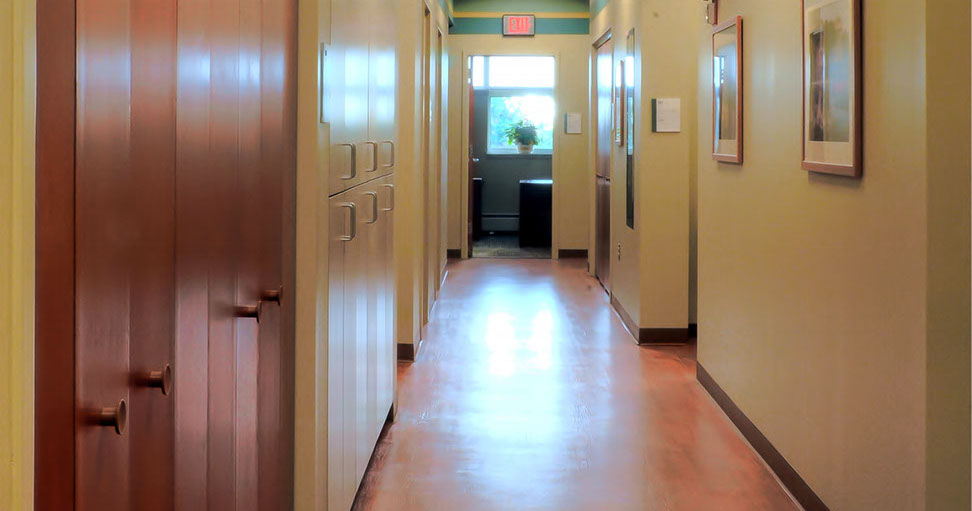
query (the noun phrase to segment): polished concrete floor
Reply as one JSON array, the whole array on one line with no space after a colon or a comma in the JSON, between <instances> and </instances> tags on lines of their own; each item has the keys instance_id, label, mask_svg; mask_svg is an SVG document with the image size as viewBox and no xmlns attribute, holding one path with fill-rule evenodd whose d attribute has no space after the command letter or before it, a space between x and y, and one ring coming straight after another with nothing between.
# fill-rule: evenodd
<instances>
[{"instance_id":1,"label":"polished concrete floor","mask_svg":"<svg viewBox=\"0 0 972 511\"><path fill-rule=\"evenodd\" d=\"M603 290L586 273L583 260L472 260L452 263L417 361L399 366L400 395L397 422L386 430L362 486L354 509L406 511L541 510L785 510L798 508L695 379L694 347L638 348L611 308Z\"/></svg>"}]
</instances>

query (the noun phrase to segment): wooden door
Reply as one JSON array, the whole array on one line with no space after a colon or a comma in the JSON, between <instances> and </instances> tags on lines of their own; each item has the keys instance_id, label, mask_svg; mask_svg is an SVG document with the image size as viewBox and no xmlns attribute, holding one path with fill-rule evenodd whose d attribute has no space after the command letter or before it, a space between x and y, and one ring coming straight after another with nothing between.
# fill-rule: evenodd
<instances>
[{"instance_id":1,"label":"wooden door","mask_svg":"<svg viewBox=\"0 0 972 511\"><path fill-rule=\"evenodd\" d=\"M46 276L39 285L38 318L56 317L58 329L38 329L38 412L42 420L67 421L70 427L37 428L38 459L53 459L51 469L37 470L37 509L288 509L292 507L293 379L292 299L293 215L296 1L214 0L206 5L172 0L76 0L69 6L51 3L37 6L46 39L38 65L41 91L58 90L61 96L45 93L38 97L39 132L69 137L74 159L59 157L55 168L39 156L38 204L56 204L58 215L38 215L38 270ZM61 101L64 90L76 90L74 102ZM48 378L49 370L66 362L58 378ZM44 136L38 151L54 151ZM76 120L68 130L62 129L64 120ZM73 404L65 418L63 402Z\"/></svg>"},{"instance_id":2,"label":"wooden door","mask_svg":"<svg viewBox=\"0 0 972 511\"><path fill-rule=\"evenodd\" d=\"M468 138L469 142L468 157L467 207L467 257L472 258L476 231L480 227L474 225L475 219L475 203L474 180L476 176L476 165L479 161L473 150L473 141L476 135L475 128L475 88L472 81L471 74L467 84L469 105L468 112Z\"/></svg>"},{"instance_id":3,"label":"wooden door","mask_svg":"<svg viewBox=\"0 0 972 511\"><path fill-rule=\"evenodd\" d=\"M610 252L611 238L610 234L611 160L613 146L612 123L614 101L613 94L613 42L609 40L596 49L595 74L597 100L595 108L598 125L596 136L596 146L597 150L595 174L595 275L605 289L610 293Z\"/></svg>"}]
</instances>

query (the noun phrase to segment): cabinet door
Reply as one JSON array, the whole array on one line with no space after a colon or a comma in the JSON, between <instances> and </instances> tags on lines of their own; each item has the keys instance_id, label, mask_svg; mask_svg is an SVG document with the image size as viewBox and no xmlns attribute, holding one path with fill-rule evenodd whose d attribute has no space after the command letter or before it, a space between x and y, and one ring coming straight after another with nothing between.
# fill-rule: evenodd
<instances>
[{"instance_id":1,"label":"cabinet door","mask_svg":"<svg viewBox=\"0 0 972 511\"><path fill-rule=\"evenodd\" d=\"M379 366L378 349L379 339L384 326L385 315L383 294L384 282L384 269L382 260L383 240L381 233L380 210L378 190L378 180L365 184L364 198L368 209L366 213L367 218L365 228L368 232L367 261L367 322L368 326L367 337L367 394L366 445L361 446L364 450L362 461L366 468L380 430L377 426L379 382Z\"/></svg>"},{"instance_id":2,"label":"cabinet door","mask_svg":"<svg viewBox=\"0 0 972 511\"><path fill-rule=\"evenodd\" d=\"M379 183L378 190L380 201L380 234L382 238L380 259L381 268L380 272L383 283L381 295L381 305L384 309L383 321L378 338L378 426L379 433L386 420L393 403L396 372L396 345L394 335L395 312L394 257L393 229L394 225L394 176L385 176Z\"/></svg>"},{"instance_id":3,"label":"cabinet door","mask_svg":"<svg viewBox=\"0 0 972 511\"><path fill-rule=\"evenodd\" d=\"M394 0L368 0L372 12L369 25L370 33L369 119L369 138L378 144L368 148L377 152L378 166L369 167L377 170L373 177L390 174L395 168L396 106L397 80L396 36L397 26L395 15L396 6Z\"/></svg>"},{"instance_id":4,"label":"cabinet door","mask_svg":"<svg viewBox=\"0 0 972 511\"><path fill-rule=\"evenodd\" d=\"M349 485L348 492L353 497L363 474L362 464L363 444L366 438L367 396L367 265L367 250L369 234L366 223L369 217L370 202L364 194L363 187L356 187L350 193L358 211L357 218L356 237L349 243L346 262L347 276L345 284L346 320L351 324L345 334L346 406L345 410L346 444L346 454L345 465Z\"/></svg>"},{"instance_id":5,"label":"cabinet door","mask_svg":"<svg viewBox=\"0 0 972 511\"><path fill-rule=\"evenodd\" d=\"M369 81L368 12L363 2L332 2L331 43L328 47L325 62L324 84L327 96L324 117L331 130L331 170L329 179L331 196L366 181L368 170L374 167L372 147L366 143L369 139L368 127L369 117Z\"/></svg>"},{"instance_id":6,"label":"cabinet door","mask_svg":"<svg viewBox=\"0 0 972 511\"><path fill-rule=\"evenodd\" d=\"M347 379L346 374L345 339L354 325L346 322L345 282L347 275L346 255L348 247L356 235L356 206L346 192L329 199L328 290L328 362L327 366L328 388L327 393L328 425L327 429L328 455L328 509L339 510L350 508L350 499L347 494L347 487L345 465L346 436L348 432L345 422L346 400L350 389L346 385Z\"/></svg>"}]
</instances>

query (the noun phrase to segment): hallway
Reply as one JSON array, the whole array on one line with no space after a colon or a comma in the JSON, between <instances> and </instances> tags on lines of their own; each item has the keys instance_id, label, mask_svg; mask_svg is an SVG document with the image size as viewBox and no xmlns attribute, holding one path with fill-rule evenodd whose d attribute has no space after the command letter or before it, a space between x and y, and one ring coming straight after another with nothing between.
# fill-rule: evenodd
<instances>
[{"instance_id":1,"label":"hallway","mask_svg":"<svg viewBox=\"0 0 972 511\"><path fill-rule=\"evenodd\" d=\"M696 380L694 346L645 348L634 344L596 281L587 274L582 260L479 260L452 262L417 362L399 364L399 414L378 445L354 507L359 510L730 510L796 510L790 498Z\"/></svg>"}]
</instances>

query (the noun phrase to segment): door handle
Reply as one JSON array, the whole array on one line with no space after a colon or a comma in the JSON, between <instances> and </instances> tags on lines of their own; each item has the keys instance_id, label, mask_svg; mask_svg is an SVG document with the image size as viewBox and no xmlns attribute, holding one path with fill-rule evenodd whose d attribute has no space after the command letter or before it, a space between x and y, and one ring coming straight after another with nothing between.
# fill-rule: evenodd
<instances>
[{"instance_id":1,"label":"door handle","mask_svg":"<svg viewBox=\"0 0 972 511\"><path fill-rule=\"evenodd\" d=\"M91 410L86 413L86 421L89 425L96 426L113 427L117 435L123 435L127 426L127 406L126 402L123 398L117 406L107 407Z\"/></svg>"},{"instance_id":2,"label":"door handle","mask_svg":"<svg viewBox=\"0 0 972 511\"><path fill-rule=\"evenodd\" d=\"M262 301L258 301L256 305L237 305L234 309L234 316L238 318L250 318L255 319L259 324L260 320L260 309L262 305Z\"/></svg>"},{"instance_id":3,"label":"door handle","mask_svg":"<svg viewBox=\"0 0 972 511\"><path fill-rule=\"evenodd\" d=\"M367 141L362 143L364 145L368 145L372 146L373 158L372 167L366 172L374 172L378 170L379 166L379 146L378 142L374 141Z\"/></svg>"},{"instance_id":4,"label":"door handle","mask_svg":"<svg viewBox=\"0 0 972 511\"><path fill-rule=\"evenodd\" d=\"M393 168L396 163L396 154L395 145L394 141L390 140L386 140L379 143L384 144L389 144L390 148L390 163L382 165L382 168Z\"/></svg>"},{"instance_id":5,"label":"door handle","mask_svg":"<svg viewBox=\"0 0 972 511\"><path fill-rule=\"evenodd\" d=\"M365 195L371 196L373 201L373 208L372 206L373 214L373 218L369 221L365 222L369 224L373 224L377 222L378 218L378 194L375 192L365 192Z\"/></svg>"},{"instance_id":6,"label":"door handle","mask_svg":"<svg viewBox=\"0 0 972 511\"><path fill-rule=\"evenodd\" d=\"M350 213L350 230L349 234L343 234L338 240L347 242L352 241L356 236L356 228L357 224L356 215L356 207L354 203L340 203L340 207L349 209Z\"/></svg>"},{"instance_id":7,"label":"door handle","mask_svg":"<svg viewBox=\"0 0 972 511\"><path fill-rule=\"evenodd\" d=\"M478 158L471 158L471 161L474 163L479 163L480 161L480 159Z\"/></svg>"},{"instance_id":8,"label":"door handle","mask_svg":"<svg viewBox=\"0 0 972 511\"><path fill-rule=\"evenodd\" d=\"M342 143L337 146L350 147L350 172L348 176L341 177L342 180L346 180L355 179L357 172L356 153L357 149L355 144L351 143Z\"/></svg>"},{"instance_id":9,"label":"door handle","mask_svg":"<svg viewBox=\"0 0 972 511\"><path fill-rule=\"evenodd\" d=\"M281 302L282 290L283 286L279 286L278 288L265 290L262 294L262 300L268 302L273 302L279 305Z\"/></svg>"},{"instance_id":10,"label":"door handle","mask_svg":"<svg viewBox=\"0 0 972 511\"><path fill-rule=\"evenodd\" d=\"M163 395L170 395L173 378L173 373L170 364L165 364L161 370L157 371L152 371L140 377L137 382L140 386L160 389Z\"/></svg>"},{"instance_id":11,"label":"door handle","mask_svg":"<svg viewBox=\"0 0 972 511\"><path fill-rule=\"evenodd\" d=\"M393 211L395 207L395 193L393 184L384 184L380 186L390 189L389 190L390 201L390 206L387 208L382 208L382 211Z\"/></svg>"}]
</instances>

